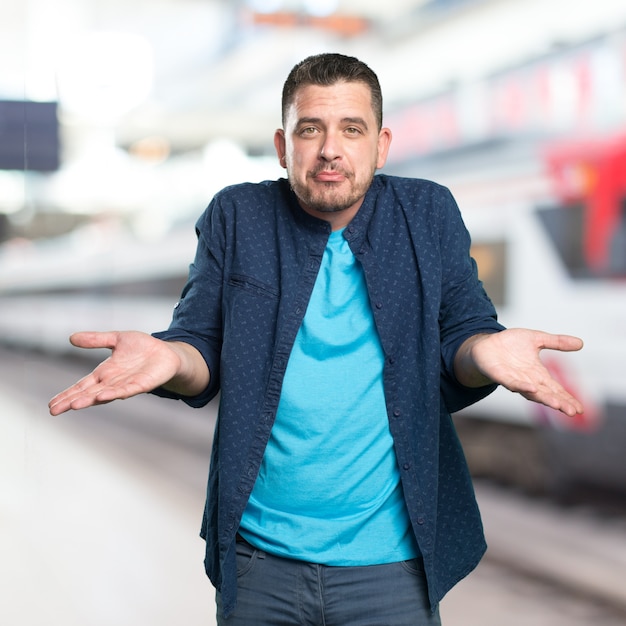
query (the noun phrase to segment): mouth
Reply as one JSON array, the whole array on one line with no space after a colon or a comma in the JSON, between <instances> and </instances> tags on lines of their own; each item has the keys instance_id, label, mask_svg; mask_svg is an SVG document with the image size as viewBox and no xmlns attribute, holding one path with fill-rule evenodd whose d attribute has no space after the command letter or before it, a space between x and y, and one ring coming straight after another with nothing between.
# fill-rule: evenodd
<instances>
[{"instance_id":1,"label":"mouth","mask_svg":"<svg viewBox=\"0 0 626 626\"><path fill-rule=\"evenodd\" d=\"M343 172L336 170L322 170L314 173L313 178L320 182L341 182L345 180L347 176Z\"/></svg>"}]
</instances>

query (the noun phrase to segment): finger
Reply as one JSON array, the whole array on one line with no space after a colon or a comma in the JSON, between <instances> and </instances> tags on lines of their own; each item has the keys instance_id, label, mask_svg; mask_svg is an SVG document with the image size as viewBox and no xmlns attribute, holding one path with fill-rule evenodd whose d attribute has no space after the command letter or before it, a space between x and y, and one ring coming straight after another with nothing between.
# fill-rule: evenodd
<instances>
[{"instance_id":1,"label":"finger","mask_svg":"<svg viewBox=\"0 0 626 626\"><path fill-rule=\"evenodd\" d=\"M543 337L542 348L562 351L566 352L575 351L580 351L583 347L583 341L578 337L569 335L545 333Z\"/></svg>"},{"instance_id":2,"label":"finger","mask_svg":"<svg viewBox=\"0 0 626 626\"><path fill-rule=\"evenodd\" d=\"M48 408L57 407L64 403L69 401L70 398L74 396L77 390L79 383L75 383L77 384L71 386L57 394L52 398L50 400L48 404Z\"/></svg>"},{"instance_id":3,"label":"finger","mask_svg":"<svg viewBox=\"0 0 626 626\"><path fill-rule=\"evenodd\" d=\"M69 404L64 403L62 400L56 400L54 399L49 402L48 406L50 415L56 416L69 410Z\"/></svg>"},{"instance_id":4,"label":"finger","mask_svg":"<svg viewBox=\"0 0 626 626\"><path fill-rule=\"evenodd\" d=\"M583 404L561 385L551 377L543 379L535 388L534 391L528 390L523 391L520 389L519 393L528 399L545 405L551 408L562 412L571 417L577 414L582 414L584 410Z\"/></svg>"},{"instance_id":5,"label":"finger","mask_svg":"<svg viewBox=\"0 0 626 626\"><path fill-rule=\"evenodd\" d=\"M49 406L49 411L52 416L56 416L70 410L79 410L91 407L92 406L109 403L111 400L102 399L98 396L91 396L81 395L71 398L62 400L55 402L51 402Z\"/></svg>"},{"instance_id":6,"label":"finger","mask_svg":"<svg viewBox=\"0 0 626 626\"><path fill-rule=\"evenodd\" d=\"M113 389L96 385L82 389L77 384L69 388L51 399L48 406L52 416L57 415L70 410L78 410L90 407L96 405L108 403L115 399L129 397L125 395L121 395Z\"/></svg>"},{"instance_id":7,"label":"finger","mask_svg":"<svg viewBox=\"0 0 626 626\"><path fill-rule=\"evenodd\" d=\"M154 381L133 377L128 378L124 373L117 376L107 376L105 380L96 368L96 370L50 400L48 407L52 415L57 415L68 410L78 410L95 405L104 404L119 399L126 399L147 391L157 386Z\"/></svg>"},{"instance_id":8,"label":"finger","mask_svg":"<svg viewBox=\"0 0 626 626\"><path fill-rule=\"evenodd\" d=\"M102 388L100 377L95 369L94 371L82 378L72 385L54 396L47 404L52 415L56 415L72 408L72 403L79 397L83 396L87 397L96 395Z\"/></svg>"},{"instance_id":9,"label":"finger","mask_svg":"<svg viewBox=\"0 0 626 626\"><path fill-rule=\"evenodd\" d=\"M117 344L117 332L82 331L81 332L73 333L69 339L71 344L77 347L89 349L96 348L107 348L111 349Z\"/></svg>"},{"instance_id":10,"label":"finger","mask_svg":"<svg viewBox=\"0 0 626 626\"><path fill-rule=\"evenodd\" d=\"M58 415L72 409L76 409L85 408L94 404L93 397L85 394L66 394L64 393L52 399L48 405L50 414L54 416Z\"/></svg>"},{"instance_id":11,"label":"finger","mask_svg":"<svg viewBox=\"0 0 626 626\"><path fill-rule=\"evenodd\" d=\"M530 395L521 394L525 397L530 400L543 404L548 407L561 412L570 417L573 417L584 413L584 407L580 401L568 394L565 396L547 396L540 394L528 394Z\"/></svg>"},{"instance_id":12,"label":"finger","mask_svg":"<svg viewBox=\"0 0 626 626\"><path fill-rule=\"evenodd\" d=\"M82 393L77 393L72 387L51 399L48 404L50 414L54 416L75 408L85 408L77 405L82 404L85 399L92 397L88 394ZM90 406L89 402L84 406Z\"/></svg>"}]
</instances>

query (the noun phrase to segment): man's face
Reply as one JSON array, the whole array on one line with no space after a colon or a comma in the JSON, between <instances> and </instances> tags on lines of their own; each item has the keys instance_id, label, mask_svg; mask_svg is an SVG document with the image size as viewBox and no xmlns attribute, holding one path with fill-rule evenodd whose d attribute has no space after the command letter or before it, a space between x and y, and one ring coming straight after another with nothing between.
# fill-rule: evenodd
<instances>
[{"instance_id":1,"label":"man's face","mask_svg":"<svg viewBox=\"0 0 626 626\"><path fill-rule=\"evenodd\" d=\"M281 165L286 167L289 181L304 210L331 223L334 230L345 226L357 212L370 185L376 170L385 164L392 133L387 129L378 130L372 106L369 86L361 82L340 82L330 86L307 85L297 91L293 102L286 113L285 128L275 132L275 145Z\"/></svg>"}]
</instances>

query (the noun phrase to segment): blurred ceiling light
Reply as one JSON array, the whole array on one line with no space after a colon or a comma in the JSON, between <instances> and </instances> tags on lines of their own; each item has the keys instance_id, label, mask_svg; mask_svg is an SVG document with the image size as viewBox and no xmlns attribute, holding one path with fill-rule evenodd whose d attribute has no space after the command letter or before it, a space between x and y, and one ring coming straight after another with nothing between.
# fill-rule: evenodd
<instances>
[{"instance_id":1,"label":"blurred ceiling light","mask_svg":"<svg viewBox=\"0 0 626 626\"><path fill-rule=\"evenodd\" d=\"M49 204L67 213L86 215L100 213L127 213L135 211L142 203L145 192L153 181L150 177L152 168L144 168L138 161L133 161L125 151L109 146L106 141L102 142L91 136L78 158L68 163L48 181L46 189L46 199Z\"/></svg>"},{"instance_id":2,"label":"blurred ceiling light","mask_svg":"<svg viewBox=\"0 0 626 626\"><path fill-rule=\"evenodd\" d=\"M23 172L11 171L0 171L0 198L2 199L0 203L0 213L9 214L16 213L24 207L26 200L26 180Z\"/></svg>"},{"instance_id":3,"label":"blurred ceiling light","mask_svg":"<svg viewBox=\"0 0 626 626\"><path fill-rule=\"evenodd\" d=\"M289 1L279 0L248 0L248 7L254 12L265 14L279 13L281 10L293 14L302 14L317 17L327 17L337 12L339 5L339 0L293 0Z\"/></svg>"},{"instance_id":4,"label":"blurred ceiling light","mask_svg":"<svg viewBox=\"0 0 626 626\"><path fill-rule=\"evenodd\" d=\"M248 0L248 4L249 8L256 12L267 14L276 12L281 9L283 4L282 0Z\"/></svg>"},{"instance_id":5,"label":"blurred ceiling light","mask_svg":"<svg viewBox=\"0 0 626 626\"><path fill-rule=\"evenodd\" d=\"M203 151L203 165L206 171L207 175L222 186L231 184L245 178L244 173L249 162L249 159L242 147L236 142L227 138L214 140L206 146Z\"/></svg>"},{"instance_id":6,"label":"blurred ceiling light","mask_svg":"<svg viewBox=\"0 0 626 626\"><path fill-rule=\"evenodd\" d=\"M128 112L141 103L149 96L152 86L154 70L153 53L151 46L147 39L136 34L117 32L98 32L86 34L70 42L62 56L58 76L60 101L63 110L97 122L110 123Z\"/></svg>"},{"instance_id":7,"label":"blurred ceiling light","mask_svg":"<svg viewBox=\"0 0 626 626\"><path fill-rule=\"evenodd\" d=\"M160 163L166 160L170 154L171 147L167 139L157 136L150 136L135 141L129 148L129 153L133 156L145 162L155 163Z\"/></svg>"},{"instance_id":8,"label":"blurred ceiling light","mask_svg":"<svg viewBox=\"0 0 626 626\"><path fill-rule=\"evenodd\" d=\"M316 17L326 17L332 15L337 11L339 3L338 0L304 0L303 3L304 8L307 13Z\"/></svg>"}]
</instances>

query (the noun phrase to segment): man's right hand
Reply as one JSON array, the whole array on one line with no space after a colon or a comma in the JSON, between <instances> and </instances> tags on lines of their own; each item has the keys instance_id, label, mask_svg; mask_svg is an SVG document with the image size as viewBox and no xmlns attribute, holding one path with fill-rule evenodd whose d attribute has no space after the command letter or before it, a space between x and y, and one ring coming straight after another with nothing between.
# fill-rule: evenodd
<instances>
[{"instance_id":1,"label":"man's right hand","mask_svg":"<svg viewBox=\"0 0 626 626\"><path fill-rule=\"evenodd\" d=\"M180 342L167 342L138 331L116 331L112 332L80 332L72 335L69 340L74 346L91 349L96 348L107 348L112 350L111 356L101 363L89 374L50 400L49 407L51 415L57 415L71 409L76 410L110 402L117 399L125 399L163 386L173 391L190 396L200 394L209 383L209 371L200 353L191 345Z\"/></svg>"}]
</instances>

